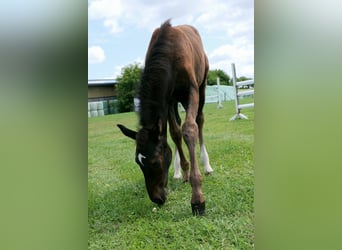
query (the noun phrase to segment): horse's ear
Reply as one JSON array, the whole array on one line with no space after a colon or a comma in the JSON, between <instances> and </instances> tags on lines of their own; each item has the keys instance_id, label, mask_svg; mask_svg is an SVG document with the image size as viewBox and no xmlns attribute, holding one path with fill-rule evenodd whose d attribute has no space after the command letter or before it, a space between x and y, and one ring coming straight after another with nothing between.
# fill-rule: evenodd
<instances>
[{"instance_id":1,"label":"horse's ear","mask_svg":"<svg viewBox=\"0 0 342 250\"><path fill-rule=\"evenodd\" d=\"M120 124L117 124L117 125L120 129L123 134L132 139L136 140L136 138L137 132L129 129L124 126Z\"/></svg>"}]
</instances>

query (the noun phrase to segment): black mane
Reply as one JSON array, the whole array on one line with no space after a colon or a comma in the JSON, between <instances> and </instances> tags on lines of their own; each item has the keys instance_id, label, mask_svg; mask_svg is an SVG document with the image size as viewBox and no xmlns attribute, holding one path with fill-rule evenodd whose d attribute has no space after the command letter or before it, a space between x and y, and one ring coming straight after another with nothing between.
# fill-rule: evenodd
<instances>
[{"instance_id":1,"label":"black mane","mask_svg":"<svg viewBox=\"0 0 342 250\"><path fill-rule=\"evenodd\" d=\"M170 54L171 45L168 38L169 29L171 26L168 19L161 27L157 39L151 49L149 55L146 59L139 92L140 104L140 125L144 127L149 127L157 124L159 119L166 122L167 114L167 105L169 100L170 92L172 89L170 85L172 73L172 66Z\"/></svg>"}]
</instances>

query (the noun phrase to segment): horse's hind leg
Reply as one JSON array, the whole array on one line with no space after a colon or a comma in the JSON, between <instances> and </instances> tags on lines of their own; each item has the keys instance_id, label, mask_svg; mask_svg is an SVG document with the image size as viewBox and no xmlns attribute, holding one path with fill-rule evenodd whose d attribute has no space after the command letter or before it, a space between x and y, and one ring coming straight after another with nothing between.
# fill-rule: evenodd
<instances>
[{"instance_id":1,"label":"horse's hind leg","mask_svg":"<svg viewBox=\"0 0 342 250\"><path fill-rule=\"evenodd\" d=\"M199 134L200 150L200 157L204 168L204 172L206 175L210 174L214 171L213 170L209 162L209 158L204 142L203 135L203 131L204 117L203 108L205 100L205 84L200 85L199 102L199 107L197 116L196 121L198 125Z\"/></svg>"},{"instance_id":2,"label":"horse's hind leg","mask_svg":"<svg viewBox=\"0 0 342 250\"><path fill-rule=\"evenodd\" d=\"M181 120L179 116L178 109L178 104L179 103L175 102L169 111L169 127L171 136L174 142L176 147L175 152L174 169L175 167L174 177L172 178L177 179L181 179L182 175L180 169L181 167L183 171L184 172L184 176L183 180L185 181L189 181L189 164L185 157L182 147L182 134L180 124L181 124Z\"/></svg>"}]
</instances>

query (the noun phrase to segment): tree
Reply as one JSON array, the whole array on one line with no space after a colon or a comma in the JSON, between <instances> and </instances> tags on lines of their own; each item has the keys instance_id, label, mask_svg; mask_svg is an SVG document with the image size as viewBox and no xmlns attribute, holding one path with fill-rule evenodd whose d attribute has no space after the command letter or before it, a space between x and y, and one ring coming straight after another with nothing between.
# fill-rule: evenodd
<instances>
[{"instance_id":1,"label":"tree","mask_svg":"<svg viewBox=\"0 0 342 250\"><path fill-rule=\"evenodd\" d=\"M249 80L250 80L252 79L244 76L242 76L237 78L237 82Z\"/></svg>"},{"instance_id":2,"label":"tree","mask_svg":"<svg viewBox=\"0 0 342 250\"><path fill-rule=\"evenodd\" d=\"M118 106L119 112L129 112L134 110L134 98L136 94L138 85L140 81L141 77L142 68L138 63L134 63L127 66L123 67L121 71L121 75L116 78L117 83L116 88L117 88L117 92Z\"/></svg>"},{"instance_id":3,"label":"tree","mask_svg":"<svg viewBox=\"0 0 342 250\"><path fill-rule=\"evenodd\" d=\"M246 76L242 76L237 78L237 82L246 81L246 80L250 80L253 78L244 77ZM252 85L244 85L243 88L250 88L250 86L254 87L254 84L250 84Z\"/></svg>"},{"instance_id":4,"label":"tree","mask_svg":"<svg viewBox=\"0 0 342 250\"><path fill-rule=\"evenodd\" d=\"M231 84L230 82L230 78L228 74L226 74L223 70L219 69L214 69L216 70L209 70L208 74L208 78L207 83L209 85L216 85L217 83L217 77L221 78L220 79L220 84L223 85L227 85Z\"/></svg>"}]
</instances>

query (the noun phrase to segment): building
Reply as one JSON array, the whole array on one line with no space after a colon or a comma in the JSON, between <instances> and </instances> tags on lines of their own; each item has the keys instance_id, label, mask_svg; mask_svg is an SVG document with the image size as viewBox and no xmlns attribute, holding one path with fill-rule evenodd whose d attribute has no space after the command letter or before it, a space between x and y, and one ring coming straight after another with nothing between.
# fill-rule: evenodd
<instances>
[{"instance_id":1,"label":"building","mask_svg":"<svg viewBox=\"0 0 342 250\"><path fill-rule=\"evenodd\" d=\"M88 80L88 117L100 116L117 113L116 99L117 97L116 86L117 82L113 79L98 79L94 80Z\"/></svg>"},{"instance_id":2,"label":"building","mask_svg":"<svg viewBox=\"0 0 342 250\"><path fill-rule=\"evenodd\" d=\"M107 100L112 100L116 99L117 95L116 90L116 86L117 82L113 79L98 79L94 80L88 80L88 102L100 101Z\"/></svg>"}]
</instances>

